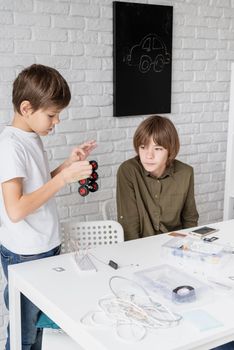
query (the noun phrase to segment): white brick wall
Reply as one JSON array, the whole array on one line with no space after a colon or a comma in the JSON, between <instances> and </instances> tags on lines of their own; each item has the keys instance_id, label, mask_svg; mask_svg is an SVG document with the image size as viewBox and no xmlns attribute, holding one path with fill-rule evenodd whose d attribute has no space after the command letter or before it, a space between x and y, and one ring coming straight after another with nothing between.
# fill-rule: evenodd
<instances>
[{"instance_id":1,"label":"white brick wall","mask_svg":"<svg viewBox=\"0 0 234 350\"><path fill-rule=\"evenodd\" d=\"M61 162L73 146L91 138L97 139L99 146L92 157L99 162L100 190L82 199L77 193L77 184L62 190L57 197L59 212L62 219L76 217L82 220L102 219L101 208L103 201L115 196L115 177L118 166L124 160L133 155L132 144L132 136L136 127L144 117L112 118L112 66L112 0L0 0L0 131L12 118L11 93L12 81L18 73L23 68L35 62L52 66L58 69L69 82L72 92L71 106L63 113L61 122L55 134L44 140L47 148L52 168ZM195 170L196 196L201 224L221 220L223 207L226 147L230 76L230 64L234 59L234 0L157 0L143 1L139 2L174 6L173 45L173 59L172 112L170 116L178 129L181 139L180 159L193 165ZM0 306L0 350L2 350L7 317L2 300ZM0 278L0 293L3 289L3 282Z\"/></svg>"}]
</instances>

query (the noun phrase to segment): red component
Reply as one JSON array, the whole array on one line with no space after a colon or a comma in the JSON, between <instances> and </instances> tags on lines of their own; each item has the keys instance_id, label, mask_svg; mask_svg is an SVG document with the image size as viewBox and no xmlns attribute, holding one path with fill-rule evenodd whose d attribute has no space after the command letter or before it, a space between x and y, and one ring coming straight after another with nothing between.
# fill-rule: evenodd
<instances>
[{"instance_id":1,"label":"red component","mask_svg":"<svg viewBox=\"0 0 234 350\"><path fill-rule=\"evenodd\" d=\"M96 181L98 179L98 175L97 172L93 171L91 175L90 174L90 179L93 179L91 180Z\"/></svg>"},{"instance_id":2,"label":"red component","mask_svg":"<svg viewBox=\"0 0 234 350\"><path fill-rule=\"evenodd\" d=\"M98 189L99 188L97 183L96 182L92 182L88 187L90 192L96 192Z\"/></svg>"},{"instance_id":3,"label":"red component","mask_svg":"<svg viewBox=\"0 0 234 350\"><path fill-rule=\"evenodd\" d=\"M97 170L98 168L98 164L95 160L91 160L89 163L92 165L93 170Z\"/></svg>"},{"instance_id":4,"label":"red component","mask_svg":"<svg viewBox=\"0 0 234 350\"><path fill-rule=\"evenodd\" d=\"M83 197L88 195L89 193L89 189L84 185L83 185L79 187L78 191L81 196L83 196Z\"/></svg>"},{"instance_id":5,"label":"red component","mask_svg":"<svg viewBox=\"0 0 234 350\"><path fill-rule=\"evenodd\" d=\"M87 179L81 179L83 180L79 180L79 184L82 185L86 185L87 184L89 180Z\"/></svg>"}]
</instances>

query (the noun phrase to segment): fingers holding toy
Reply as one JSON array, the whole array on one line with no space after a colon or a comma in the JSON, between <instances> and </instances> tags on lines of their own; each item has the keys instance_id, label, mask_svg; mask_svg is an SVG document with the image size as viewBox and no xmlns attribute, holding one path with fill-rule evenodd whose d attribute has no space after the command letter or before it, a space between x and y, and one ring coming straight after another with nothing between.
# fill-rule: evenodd
<instances>
[{"instance_id":1,"label":"fingers holding toy","mask_svg":"<svg viewBox=\"0 0 234 350\"><path fill-rule=\"evenodd\" d=\"M92 171L92 165L87 161L81 161L77 162L74 162L69 166L61 171L65 182L67 183L71 183L79 181L79 180L88 178L91 175Z\"/></svg>"}]
</instances>

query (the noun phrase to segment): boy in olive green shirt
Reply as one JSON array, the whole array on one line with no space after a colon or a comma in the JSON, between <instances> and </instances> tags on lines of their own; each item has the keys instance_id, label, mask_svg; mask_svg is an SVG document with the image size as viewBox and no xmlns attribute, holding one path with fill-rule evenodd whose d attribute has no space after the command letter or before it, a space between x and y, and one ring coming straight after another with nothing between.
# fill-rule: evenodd
<instances>
[{"instance_id":1,"label":"boy in olive green shirt","mask_svg":"<svg viewBox=\"0 0 234 350\"><path fill-rule=\"evenodd\" d=\"M194 176L192 167L175 159L179 150L179 140L177 132L173 124L169 119L158 116L151 116L142 122L136 130L133 140L134 146L137 156L124 162L119 168L117 176L117 203L118 219L124 228L125 240L134 239L185 228L197 226L198 222L198 216L194 196ZM233 341L212 349L213 350L234 350L234 341Z\"/></svg>"},{"instance_id":2,"label":"boy in olive green shirt","mask_svg":"<svg viewBox=\"0 0 234 350\"><path fill-rule=\"evenodd\" d=\"M198 215L195 202L194 193L194 176L192 167L177 160L175 158L179 150L179 140L177 132L172 122L167 118L156 116L151 116L142 122L136 130L133 141L137 156L124 162L118 169L117 178L117 203L118 219L124 228L125 240L134 239L185 228L197 226L198 222Z\"/></svg>"}]
</instances>

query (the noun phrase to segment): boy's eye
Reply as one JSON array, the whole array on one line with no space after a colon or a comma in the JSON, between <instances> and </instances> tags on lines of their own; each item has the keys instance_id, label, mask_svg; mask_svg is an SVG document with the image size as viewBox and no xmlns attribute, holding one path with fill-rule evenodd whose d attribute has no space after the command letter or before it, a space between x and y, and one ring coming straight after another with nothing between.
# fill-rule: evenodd
<instances>
[{"instance_id":1,"label":"boy's eye","mask_svg":"<svg viewBox=\"0 0 234 350\"><path fill-rule=\"evenodd\" d=\"M49 118L54 118L56 116L54 115L48 115Z\"/></svg>"},{"instance_id":2,"label":"boy's eye","mask_svg":"<svg viewBox=\"0 0 234 350\"><path fill-rule=\"evenodd\" d=\"M138 148L144 149L145 146L144 145L140 145L140 147Z\"/></svg>"},{"instance_id":3,"label":"boy's eye","mask_svg":"<svg viewBox=\"0 0 234 350\"><path fill-rule=\"evenodd\" d=\"M155 150L160 151L164 150L160 147L155 147Z\"/></svg>"}]
</instances>

